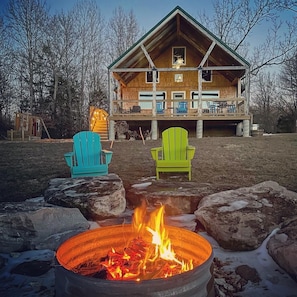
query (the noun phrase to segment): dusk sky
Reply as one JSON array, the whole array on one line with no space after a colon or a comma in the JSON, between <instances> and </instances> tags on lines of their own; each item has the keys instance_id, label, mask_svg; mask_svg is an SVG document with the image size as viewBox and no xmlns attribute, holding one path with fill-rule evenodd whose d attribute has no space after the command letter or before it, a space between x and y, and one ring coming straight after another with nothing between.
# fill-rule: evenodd
<instances>
[{"instance_id":1,"label":"dusk sky","mask_svg":"<svg viewBox=\"0 0 297 297\"><path fill-rule=\"evenodd\" d=\"M103 16L107 21L112 15L114 9L120 6L124 9L125 12L128 12L132 9L136 18L139 23L140 27L147 31L156 24L172 10L178 5L195 18L197 18L199 12L206 11L210 11L212 7L210 0L185 0L181 1L175 0L152 0L148 1L138 0L95 0ZM53 13L59 12L62 10L67 11L75 6L78 1L74 0L46 0L46 2L50 8L50 12ZM10 0L0 0L1 11L4 7Z\"/></svg>"},{"instance_id":2,"label":"dusk sky","mask_svg":"<svg viewBox=\"0 0 297 297\"><path fill-rule=\"evenodd\" d=\"M143 0L95 0L99 8L106 21L111 17L115 8L122 7L127 14L131 10L132 10L141 28L146 32L154 26L172 10L178 5L193 17L200 21L198 15L205 11L207 15L211 16L213 12L213 5L211 0L150 0L151 1ZM78 1L76 0L47 0L45 1L53 14L61 12L62 10L65 12L73 8ZM249 38L250 42L255 44L259 42L263 42L263 35L269 26L269 22L264 22L258 26ZM297 11L288 11L282 14L283 21L290 19L294 16L297 16ZM2 11L9 0L0 0L0 11ZM208 25L202 23L205 27L209 27Z\"/></svg>"}]
</instances>

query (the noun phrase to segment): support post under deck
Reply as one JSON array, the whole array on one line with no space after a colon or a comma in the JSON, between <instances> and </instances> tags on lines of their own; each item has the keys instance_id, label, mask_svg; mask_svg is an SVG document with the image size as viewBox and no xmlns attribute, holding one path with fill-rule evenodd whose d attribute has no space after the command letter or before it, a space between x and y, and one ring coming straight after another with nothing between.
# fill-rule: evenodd
<instances>
[{"instance_id":1,"label":"support post under deck","mask_svg":"<svg viewBox=\"0 0 297 297\"><path fill-rule=\"evenodd\" d=\"M243 120L243 137L249 137L250 135L250 121L248 120Z\"/></svg>"},{"instance_id":2,"label":"support post under deck","mask_svg":"<svg viewBox=\"0 0 297 297\"><path fill-rule=\"evenodd\" d=\"M115 122L114 120L110 120L109 123L109 140L114 141L115 139L115 132L114 125L115 127Z\"/></svg>"},{"instance_id":3,"label":"support post under deck","mask_svg":"<svg viewBox=\"0 0 297 297\"><path fill-rule=\"evenodd\" d=\"M157 120L152 120L151 122L151 126L152 140L157 140L158 136L158 124Z\"/></svg>"},{"instance_id":4,"label":"support post under deck","mask_svg":"<svg viewBox=\"0 0 297 297\"><path fill-rule=\"evenodd\" d=\"M202 138L203 136L203 120L197 120L196 125L196 138Z\"/></svg>"}]
</instances>

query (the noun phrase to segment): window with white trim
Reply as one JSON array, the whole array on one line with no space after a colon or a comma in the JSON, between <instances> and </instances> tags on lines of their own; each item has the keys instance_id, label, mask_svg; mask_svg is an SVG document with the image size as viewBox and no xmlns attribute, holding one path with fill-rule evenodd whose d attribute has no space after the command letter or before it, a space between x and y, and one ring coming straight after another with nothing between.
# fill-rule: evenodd
<instances>
[{"instance_id":1,"label":"window with white trim","mask_svg":"<svg viewBox=\"0 0 297 297\"><path fill-rule=\"evenodd\" d=\"M139 104L141 107L141 109L152 109L153 92L149 91L143 91L139 92ZM166 98L166 92L164 91L157 91L156 94L156 100L165 100ZM163 108L165 108L165 102L163 102Z\"/></svg>"},{"instance_id":2,"label":"window with white trim","mask_svg":"<svg viewBox=\"0 0 297 297\"><path fill-rule=\"evenodd\" d=\"M211 82L212 80L212 71L210 70L202 70L202 81L205 82Z\"/></svg>"},{"instance_id":3,"label":"window with white trim","mask_svg":"<svg viewBox=\"0 0 297 297\"><path fill-rule=\"evenodd\" d=\"M202 91L202 99L214 99L219 98L219 91L217 90L212 90L214 91L208 90L206 91ZM192 101L191 108L198 108L199 91L191 91L191 99L196 101ZM208 108L207 103L207 101L202 101L202 109L207 108Z\"/></svg>"},{"instance_id":4,"label":"window with white trim","mask_svg":"<svg viewBox=\"0 0 297 297\"><path fill-rule=\"evenodd\" d=\"M172 64L173 66L178 65L186 65L186 47L173 47L172 50Z\"/></svg>"},{"instance_id":5,"label":"window with white trim","mask_svg":"<svg viewBox=\"0 0 297 297\"><path fill-rule=\"evenodd\" d=\"M153 71L149 71L147 72L146 73L146 83L153 83ZM156 81L158 84L159 80L159 73L160 72L156 71Z\"/></svg>"}]
</instances>

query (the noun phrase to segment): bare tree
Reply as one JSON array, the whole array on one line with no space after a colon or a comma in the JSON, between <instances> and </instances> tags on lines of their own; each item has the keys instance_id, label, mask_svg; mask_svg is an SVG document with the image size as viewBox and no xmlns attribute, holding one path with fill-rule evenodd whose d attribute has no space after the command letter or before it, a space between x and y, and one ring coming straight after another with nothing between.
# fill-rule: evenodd
<instances>
[{"instance_id":1,"label":"bare tree","mask_svg":"<svg viewBox=\"0 0 297 297\"><path fill-rule=\"evenodd\" d=\"M277 65L282 64L293 50L297 48L297 37L296 32L297 26L296 17L292 17L290 21L283 22L280 18L281 12L290 11L297 14L296 6L297 1L291 0L257 0L253 1L245 0L214 0L214 16L204 13L200 16L202 21L223 41L233 49L238 52L251 62L251 72L256 75L259 70L266 66ZM267 32L262 33L260 45L250 50L250 39L255 32L255 29L263 25L269 21L271 25Z\"/></svg>"},{"instance_id":2,"label":"bare tree","mask_svg":"<svg viewBox=\"0 0 297 297\"><path fill-rule=\"evenodd\" d=\"M62 12L51 17L46 35L47 39L43 46L43 51L50 78L48 82L48 97L44 104L43 111L52 122L52 126L59 137L65 137L70 136L78 129L77 124L79 120L77 117L77 110L79 105L79 101L78 88L79 90L76 60L78 49L77 43L78 35L75 26L75 18L74 14L70 12L66 14Z\"/></svg>"},{"instance_id":3,"label":"bare tree","mask_svg":"<svg viewBox=\"0 0 297 297\"><path fill-rule=\"evenodd\" d=\"M3 115L5 118L9 118L10 114L11 101L12 97L11 73L12 63L12 57L11 53L9 49L9 45L8 41L9 39L7 34L8 32L5 27L2 16L0 19L0 118L1 120Z\"/></svg>"},{"instance_id":4,"label":"bare tree","mask_svg":"<svg viewBox=\"0 0 297 297\"><path fill-rule=\"evenodd\" d=\"M253 112L254 116L254 121L260 124L260 125L266 132L271 133L275 133L277 129L277 120L280 114L280 112L277 107L277 103L280 95L278 87L278 76L269 72L265 73L265 72L259 74L254 84L253 97L253 105L251 108Z\"/></svg>"},{"instance_id":5,"label":"bare tree","mask_svg":"<svg viewBox=\"0 0 297 297\"><path fill-rule=\"evenodd\" d=\"M127 14L125 13L124 9L120 6L113 11L113 15L110 20L108 24L108 28L106 38L108 42L108 50L111 63L114 60L122 54L131 46L135 43L140 36L140 31L138 23L134 14L132 10Z\"/></svg>"},{"instance_id":6,"label":"bare tree","mask_svg":"<svg viewBox=\"0 0 297 297\"><path fill-rule=\"evenodd\" d=\"M27 85L29 101L29 110L32 114L35 102L34 77L37 68L35 64L44 36L44 28L46 27L47 15L45 3L40 0L10 0L8 7L8 14L7 19L9 23L9 27L10 35L14 42L13 46L16 53L17 61L20 67L18 70L22 75L22 81Z\"/></svg>"},{"instance_id":7,"label":"bare tree","mask_svg":"<svg viewBox=\"0 0 297 297\"><path fill-rule=\"evenodd\" d=\"M291 130L287 132L297 132L297 50L294 55L284 63L280 76L282 95L279 100L278 106L287 122L288 122L289 130Z\"/></svg>"},{"instance_id":8,"label":"bare tree","mask_svg":"<svg viewBox=\"0 0 297 297\"><path fill-rule=\"evenodd\" d=\"M104 21L96 4L94 1L86 1L78 3L73 12L76 20L75 24L78 35L77 41L78 51L76 58L80 88L80 100L79 117L81 120L80 128L85 128L87 124L89 107L90 95L97 92L104 87L104 80L100 80L97 78L102 77L102 71L106 76L106 71L103 67L105 58L104 40L103 39L105 26Z\"/></svg>"}]
</instances>

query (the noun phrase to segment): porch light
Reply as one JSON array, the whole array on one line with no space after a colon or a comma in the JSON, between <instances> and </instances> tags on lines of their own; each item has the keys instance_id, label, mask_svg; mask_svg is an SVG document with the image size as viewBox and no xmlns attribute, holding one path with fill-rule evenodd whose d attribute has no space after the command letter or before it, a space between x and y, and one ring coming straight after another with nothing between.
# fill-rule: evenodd
<instances>
[{"instance_id":1,"label":"porch light","mask_svg":"<svg viewBox=\"0 0 297 297\"><path fill-rule=\"evenodd\" d=\"M183 58L180 56L178 56L175 62L174 62L172 67L176 69L179 69L180 67L184 62Z\"/></svg>"}]
</instances>

